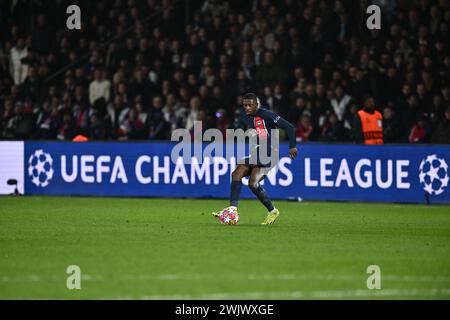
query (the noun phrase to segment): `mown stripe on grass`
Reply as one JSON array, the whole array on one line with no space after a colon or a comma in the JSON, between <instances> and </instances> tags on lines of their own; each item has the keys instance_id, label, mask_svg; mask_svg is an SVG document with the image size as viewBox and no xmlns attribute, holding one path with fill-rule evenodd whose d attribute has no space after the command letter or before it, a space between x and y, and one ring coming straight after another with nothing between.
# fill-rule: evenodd
<instances>
[{"instance_id":1,"label":"mown stripe on grass","mask_svg":"<svg viewBox=\"0 0 450 320\"><path fill-rule=\"evenodd\" d=\"M81 274L81 281L91 281L96 282L109 281L150 281L154 280L163 281L177 281L186 280L197 281L213 279L217 279L217 274L157 274L111 275L105 276L97 275ZM345 275L334 275L330 274L326 275L292 274L230 274L226 278L236 280L247 280L251 281L272 280L289 281L293 280L304 281L349 281L366 280L365 276ZM381 280L408 282L450 282L450 277L442 276L426 276L404 275L382 275ZM23 276L1 276L1 282L44 282L48 281L53 282L67 279L60 276L55 276L51 277L35 275Z\"/></svg>"}]
</instances>

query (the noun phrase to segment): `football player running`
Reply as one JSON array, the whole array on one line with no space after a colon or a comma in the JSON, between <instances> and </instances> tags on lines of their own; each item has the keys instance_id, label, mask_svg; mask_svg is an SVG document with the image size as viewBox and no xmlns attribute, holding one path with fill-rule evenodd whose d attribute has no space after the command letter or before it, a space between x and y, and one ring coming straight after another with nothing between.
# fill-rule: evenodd
<instances>
[{"instance_id":1,"label":"football player running","mask_svg":"<svg viewBox=\"0 0 450 320\"><path fill-rule=\"evenodd\" d=\"M250 129L255 129L257 136L257 144L250 147L250 156L246 157L239 162L232 174L232 178L230 194L230 206L218 212L212 212L213 217L219 217L221 212L226 209L237 211L240 194L242 187L242 178L249 177L248 185L251 190L268 211L266 218L262 223L264 225L269 225L273 224L280 214L279 210L275 208L266 191L260 183L266 176L276 163L271 162L267 163L262 163L258 150L260 146L260 142L264 142L270 144L272 129L280 128L285 130L289 140L289 155L293 160L297 155L295 130L293 125L274 112L262 107L258 97L252 93L248 93L243 96L243 105L245 112L243 116L243 120ZM273 150L273 146L269 145L267 149L268 153L276 152L279 150Z\"/></svg>"}]
</instances>

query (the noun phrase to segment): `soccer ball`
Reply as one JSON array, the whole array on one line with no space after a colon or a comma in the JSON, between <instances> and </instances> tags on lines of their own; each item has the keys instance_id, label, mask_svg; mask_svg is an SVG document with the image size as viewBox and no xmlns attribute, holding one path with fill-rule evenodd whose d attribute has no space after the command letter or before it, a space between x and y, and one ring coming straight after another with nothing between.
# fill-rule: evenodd
<instances>
[{"instance_id":1,"label":"soccer ball","mask_svg":"<svg viewBox=\"0 0 450 320\"><path fill-rule=\"evenodd\" d=\"M438 195L444 192L445 189L448 185L449 180L448 171L448 166L444 159L436 157L438 156L434 154L430 155L421 162L419 170L419 180L423 187L424 191L431 195Z\"/></svg>"},{"instance_id":2,"label":"soccer ball","mask_svg":"<svg viewBox=\"0 0 450 320\"><path fill-rule=\"evenodd\" d=\"M228 208L226 208L220 212L219 219L220 223L226 225L235 225L238 223L239 219L239 215L236 209Z\"/></svg>"},{"instance_id":3,"label":"soccer ball","mask_svg":"<svg viewBox=\"0 0 450 320\"><path fill-rule=\"evenodd\" d=\"M45 153L41 148L33 153L30 157L28 163L28 173L31 178L32 183L39 187L45 187L49 184L53 177L54 172L53 169L53 160L49 153Z\"/></svg>"}]
</instances>

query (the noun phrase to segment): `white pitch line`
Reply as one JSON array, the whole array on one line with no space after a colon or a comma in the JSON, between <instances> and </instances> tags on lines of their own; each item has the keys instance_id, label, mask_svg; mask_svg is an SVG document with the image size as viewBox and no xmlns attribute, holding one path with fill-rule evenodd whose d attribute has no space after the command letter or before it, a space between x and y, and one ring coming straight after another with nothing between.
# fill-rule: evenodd
<instances>
[{"instance_id":1,"label":"white pitch line","mask_svg":"<svg viewBox=\"0 0 450 320\"><path fill-rule=\"evenodd\" d=\"M332 298L349 298L353 297L358 298L383 297L410 296L436 296L444 295L450 297L450 288L433 288L431 289L400 289L362 290L339 290L317 291L283 291L279 292L265 291L229 293L215 293L196 295L178 294L164 295L142 296L138 299L145 300L191 300L196 299L205 300L254 299L259 299L264 298L269 299L273 298L277 299L286 298L294 299L317 298L321 299Z\"/></svg>"},{"instance_id":2,"label":"white pitch line","mask_svg":"<svg viewBox=\"0 0 450 320\"><path fill-rule=\"evenodd\" d=\"M377 297L391 298L400 297L428 297L445 296L448 300L450 297L450 288L433 288L429 289L390 289L370 290L366 289L352 290L337 290L315 291L264 291L242 292L226 292L194 294L176 294L158 295L142 296L138 297L126 296L108 297L96 298L96 300L247 300L270 299L344 299L348 298L367 299Z\"/></svg>"}]
</instances>

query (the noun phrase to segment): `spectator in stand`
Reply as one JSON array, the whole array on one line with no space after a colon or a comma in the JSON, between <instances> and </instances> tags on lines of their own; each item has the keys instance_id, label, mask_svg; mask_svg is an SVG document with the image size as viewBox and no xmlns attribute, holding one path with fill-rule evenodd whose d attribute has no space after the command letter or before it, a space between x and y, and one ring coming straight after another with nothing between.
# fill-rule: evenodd
<instances>
[{"instance_id":1,"label":"spectator in stand","mask_svg":"<svg viewBox=\"0 0 450 320\"><path fill-rule=\"evenodd\" d=\"M101 118L96 114L98 113L91 114L88 134L88 137L89 135L91 140L104 140L106 137L106 130L104 124L104 123Z\"/></svg>"},{"instance_id":2,"label":"spectator in stand","mask_svg":"<svg viewBox=\"0 0 450 320\"><path fill-rule=\"evenodd\" d=\"M199 121L201 108L200 100L197 96L190 98L190 109L189 114L188 114L186 123L185 128L186 129L190 131L194 128L194 122Z\"/></svg>"},{"instance_id":3,"label":"spectator in stand","mask_svg":"<svg viewBox=\"0 0 450 320\"><path fill-rule=\"evenodd\" d=\"M359 143L363 143L369 145L379 145L384 143L383 138L383 120L382 116L380 112L376 110L375 105L375 101L372 96L368 95L365 99L364 108L357 113L355 120L353 129L355 142Z\"/></svg>"},{"instance_id":4,"label":"spectator in stand","mask_svg":"<svg viewBox=\"0 0 450 320\"><path fill-rule=\"evenodd\" d=\"M62 123L58 129L58 133L56 138L59 140L72 140L72 139L76 134L76 130L74 122L72 116L68 113L64 113L62 117Z\"/></svg>"},{"instance_id":5,"label":"spectator in stand","mask_svg":"<svg viewBox=\"0 0 450 320\"><path fill-rule=\"evenodd\" d=\"M342 124L334 113L330 113L323 125L321 126L320 133L321 141L328 142L345 141L346 139L346 133L344 128Z\"/></svg>"},{"instance_id":6,"label":"spectator in stand","mask_svg":"<svg viewBox=\"0 0 450 320\"><path fill-rule=\"evenodd\" d=\"M390 107L383 108L383 137L384 143L398 143L402 142L401 139L402 124L400 122L394 110Z\"/></svg>"},{"instance_id":7,"label":"spectator in stand","mask_svg":"<svg viewBox=\"0 0 450 320\"><path fill-rule=\"evenodd\" d=\"M296 129L296 138L297 142L306 142L310 141L313 132L313 128L311 120L311 116L309 114L305 113L297 124Z\"/></svg>"},{"instance_id":8,"label":"spectator in stand","mask_svg":"<svg viewBox=\"0 0 450 320\"><path fill-rule=\"evenodd\" d=\"M444 144L450 144L450 105L445 112L444 117L440 122L437 127L433 135L432 143Z\"/></svg>"},{"instance_id":9,"label":"spectator in stand","mask_svg":"<svg viewBox=\"0 0 450 320\"><path fill-rule=\"evenodd\" d=\"M335 91L334 95L330 101L330 103L333 109L339 120L340 121L342 121L345 113L346 113L347 109L347 107L351 101L351 97L349 95L345 94L343 88L340 86L338 86Z\"/></svg>"},{"instance_id":10,"label":"spectator in stand","mask_svg":"<svg viewBox=\"0 0 450 320\"><path fill-rule=\"evenodd\" d=\"M111 82L105 78L105 71L98 69L94 71L94 80L90 83L89 88L89 100L92 106L100 99L103 98L107 102L109 101L111 86Z\"/></svg>"},{"instance_id":11,"label":"spectator in stand","mask_svg":"<svg viewBox=\"0 0 450 320\"><path fill-rule=\"evenodd\" d=\"M420 136L419 118L423 113L427 117L425 142L446 141L440 138L446 127L446 110L450 103L450 60L448 43L450 8L448 1L397 1L395 5L382 5L383 30L368 30L365 24L367 1L355 2L338 0L254 1L176 1L170 0L130 1L102 1L100 5L83 5L83 30L67 33L65 25L54 18L54 12L65 12L65 1L57 1L48 6L46 1L21 1L21 6L15 5L16 1L6 1L2 8L0 26L3 32L0 41L0 139L69 139L75 134L92 135L91 139L169 139L171 131L181 127L191 127L194 120L204 121L204 127L217 125L216 112L225 110L220 122L221 129L228 118L230 127L236 126L235 117L240 108L238 98L243 92L254 91L261 97L265 96L269 106L294 123L301 122L306 111L313 130L307 141L348 141L354 128L354 118L368 93L385 108L385 142L407 142L414 126L414 136ZM163 105L155 109L152 103L155 97L160 97ZM162 15L147 19L160 8L164 8ZM160 116L166 121L158 128Z\"/></svg>"},{"instance_id":12,"label":"spectator in stand","mask_svg":"<svg viewBox=\"0 0 450 320\"><path fill-rule=\"evenodd\" d=\"M23 38L19 38L15 46L11 49L10 56L10 67L11 75L14 81L14 85L19 85L23 83L28 73L28 65L24 61L25 58L28 57L28 49Z\"/></svg>"},{"instance_id":13,"label":"spectator in stand","mask_svg":"<svg viewBox=\"0 0 450 320\"><path fill-rule=\"evenodd\" d=\"M412 128L410 132L409 138L409 142L412 143L424 143L428 140L427 120L425 116L421 116L419 120L417 122Z\"/></svg>"}]
</instances>

